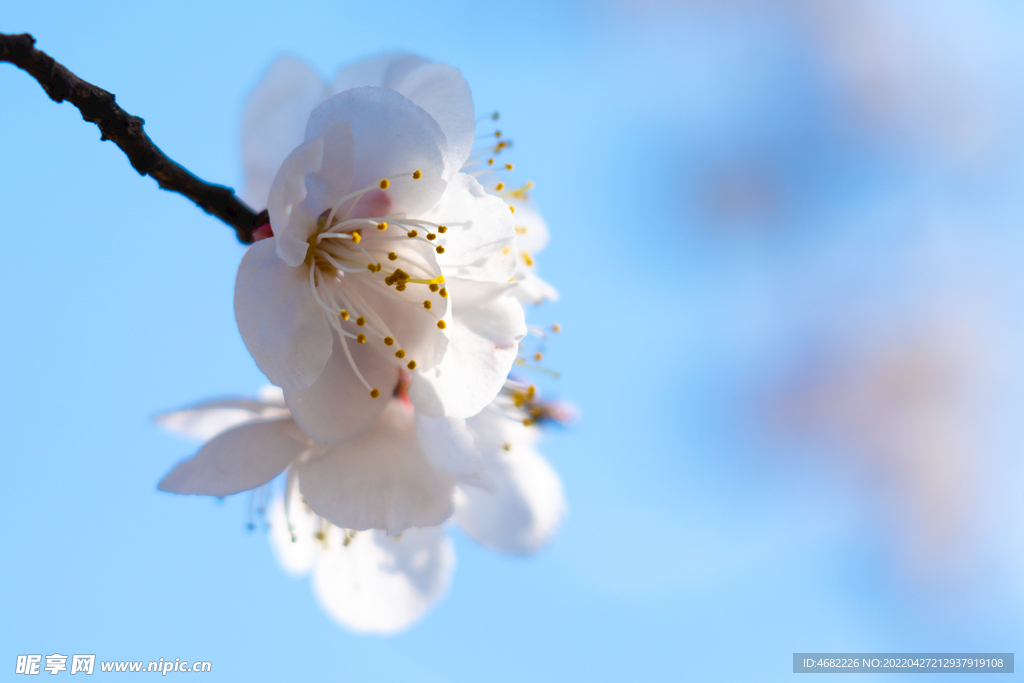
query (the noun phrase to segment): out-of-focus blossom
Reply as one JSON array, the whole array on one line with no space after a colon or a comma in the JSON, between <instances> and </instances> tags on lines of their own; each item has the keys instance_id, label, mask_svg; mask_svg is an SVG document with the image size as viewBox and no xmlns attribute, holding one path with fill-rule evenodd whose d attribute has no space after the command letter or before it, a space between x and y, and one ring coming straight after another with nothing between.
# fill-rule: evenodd
<instances>
[{"instance_id":1,"label":"out-of-focus blossom","mask_svg":"<svg viewBox=\"0 0 1024 683\"><path fill-rule=\"evenodd\" d=\"M418 409L434 416L470 416L480 411L498 392L516 356L516 345L525 333L522 310L509 290L516 263L514 223L509 205L485 192L475 178L459 172L471 150L475 125L469 88L456 69L405 55L389 55L341 70L333 88L318 80L302 62L287 58L278 59L248 101L242 143L251 200L262 196L263 179L276 172L266 197L270 223L240 262L235 290L235 313L241 335L258 366L273 383L284 388L286 403L302 430L321 443L340 444L377 424L392 392L404 370L413 373L408 395ZM280 158L304 128L299 145ZM333 91L341 91L316 105L317 100Z\"/></svg>"},{"instance_id":2,"label":"out-of-focus blossom","mask_svg":"<svg viewBox=\"0 0 1024 683\"><path fill-rule=\"evenodd\" d=\"M403 629L421 616L449 587L455 553L438 523L421 516L412 523L365 527L357 522L366 510L376 510L386 519L411 519L409 511L428 499L438 502L441 496L426 495L408 485L408 471L431 471L434 478L448 482L447 503L455 509L454 521L470 536L489 548L514 555L537 552L554 534L566 508L559 476L536 450L537 426L558 417L558 408L538 401L533 388L510 381L489 408L470 419L414 417L407 400L393 399L384 415L394 414L386 428L392 439L408 437L401 445L416 456L416 467L393 467L393 458L379 449L364 454L358 442L337 450L297 437L280 394L266 390L259 400L215 401L158 417L159 422L175 432L206 438L215 424L231 425L228 430L213 438L196 457L180 465L165 481L184 487L222 480L234 481L240 470L266 470L254 461L262 458L282 461L297 448L304 449L289 471L284 493L274 501L269 515L271 543L283 568L294 576L313 572L314 593L325 610L338 622L356 631L388 633ZM396 481L367 486L359 470L372 457L385 460L383 470L396 474ZM273 449L286 450L286 457L274 458Z\"/></svg>"}]
</instances>

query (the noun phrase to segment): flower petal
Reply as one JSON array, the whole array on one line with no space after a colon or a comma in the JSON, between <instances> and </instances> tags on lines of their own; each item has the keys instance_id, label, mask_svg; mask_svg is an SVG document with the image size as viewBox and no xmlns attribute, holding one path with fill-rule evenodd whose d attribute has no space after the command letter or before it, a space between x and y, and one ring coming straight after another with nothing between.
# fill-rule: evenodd
<instances>
[{"instance_id":1,"label":"flower petal","mask_svg":"<svg viewBox=\"0 0 1024 683\"><path fill-rule=\"evenodd\" d=\"M455 556L452 543L439 526L423 529L408 529L400 539L391 538L379 531L359 532L347 547L339 543L332 543L317 564L313 578L313 590L319 602L326 612L340 624L354 631L366 633L391 634L403 630L422 616L430 606L448 591L455 564Z\"/></svg>"},{"instance_id":2,"label":"flower petal","mask_svg":"<svg viewBox=\"0 0 1024 683\"><path fill-rule=\"evenodd\" d=\"M317 220L321 213L338 203L350 190L353 174L353 141L350 126L343 121L326 128L323 134L300 145L287 156L276 176L270 190L268 201L268 211L274 235L278 237L278 254L292 267L302 263L306 256L309 238L317 229Z\"/></svg>"},{"instance_id":3,"label":"flower petal","mask_svg":"<svg viewBox=\"0 0 1024 683\"><path fill-rule=\"evenodd\" d=\"M367 193L351 213L350 217L402 214L417 216L435 204L443 192L446 184L443 174L447 145L444 134L436 121L424 110L394 90L376 87L362 87L344 91L326 100L311 113L305 135L306 141L314 140L336 123L345 122L350 125L354 143L353 158L355 173L352 183L353 191L377 185L383 178L391 178L388 191L374 189ZM410 174L400 178L395 176L412 173L417 170L421 171L421 177L415 180Z\"/></svg>"},{"instance_id":4,"label":"flower petal","mask_svg":"<svg viewBox=\"0 0 1024 683\"><path fill-rule=\"evenodd\" d=\"M514 554L534 553L553 535L567 509L560 479L549 463L531 446L531 439L513 433L518 430L525 431L530 428L486 411L468 421L469 429L478 433L477 443L481 443L488 469L489 490L470 486L460 486L455 519L468 535L491 549ZM484 431L493 434L503 432L509 450L483 435ZM480 425L502 419L505 425Z\"/></svg>"},{"instance_id":5,"label":"flower petal","mask_svg":"<svg viewBox=\"0 0 1024 683\"><path fill-rule=\"evenodd\" d=\"M422 449L430 464L456 482L489 489L492 485L486 478L488 471L482 452L473 433L468 428L464 418L430 418L417 410L416 417L416 427Z\"/></svg>"},{"instance_id":6,"label":"flower petal","mask_svg":"<svg viewBox=\"0 0 1024 683\"><path fill-rule=\"evenodd\" d=\"M445 135L447 143L446 171L445 177L450 179L463 167L471 152L475 137L475 111L470 87L458 69L442 63L423 63L400 78L394 78L393 88L413 102L421 107L437 121Z\"/></svg>"},{"instance_id":7,"label":"flower petal","mask_svg":"<svg viewBox=\"0 0 1024 683\"><path fill-rule=\"evenodd\" d=\"M246 423L266 419L285 417L289 414L283 406L269 405L265 402L242 399L227 399L206 402L177 411L159 414L153 420L169 431L206 441L230 428Z\"/></svg>"},{"instance_id":8,"label":"flower petal","mask_svg":"<svg viewBox=\"0 0 1024 683\"><path fill-rule=\"evenodd\" d=\"M276 253L276 236L253 244L243 257L236 277L234 303L236 322L244 343L260 369L274 385L290 389L308 387L316 381L331 354L332 334L324 313L310 291L307 268L288 266Z\"/></svg>"},{"instance_id":9,"label":"flower petal","mask_svg":"<svg viewBox=\"0 0 1024 683\"><path fill-rule=\"evenodd\" d=\"M239 425L211 440L192 458L181 463L160 482L158 489L174 493L224 496L261 486L278 474L309 447L308 440L291 419L286 418Z\"/></svg>"},{"instance_id":10,"label":"flower petal","mask_svg":"<svg viewBox=\"0 0 1024 683\"><path fill-rule=\"evenodd\" d=\"M411 413L400 401L392 400L373 429L340 446L333 447L325 456L298 465L299 486L310 507L317 513L339 527L362 530L373 528L386 530L392 536L410 527L423 527L439 524L451 515L453 486L450 480L430 466L419 447Z\"/></svg>"},{"instance_id":11,"label":"flower petal","mask_svg":"<svg viewBox=\"0 0 1024 683\"><path fill-rule=\"evenodd\" d=\"M305 126L311 112L327 96L325 80L308 64L290 55L284 55L275 60L245 102L240 139L245 182L245 188L240 196L252 207L259 209L266 206L270 187L282 163L289 153L303 141Z\"/></svg>"},{"instance_id":12,"label":"flower petal","mask_svg":"<svg viewBox=\"0 0 1024 683\"><path fill-rule=\"evenodd\" d=\"M450 178L464 165L471 151L475 136L475 117L471 91L460 71L446 64L432 63L420 57L404 53L388 53L341 68L331 88L334 93L362 86L375 86L393 89L421 107L437 121L446 138L448 152L446 160L445 178Z\"/></svg>"},{"instance_id":13,"label":"flower petal","mask_svg":"<svg viewBox=\"0 0 1024 683\"><path fill-rule=\"evenodd\" d=\"M396 89L395 85L401 81L409 72L424 64L430 64L426 59L406 53L394 52L373 57L342 67L338 72L331 86L332 94L359 87L372 86Z\"/></svg>"},{"instance_id":14,"label":"flower petal","mask_svg":"<svg viewBox=\"0 0 1024 683\"><path fill-rule=\"evenodd\" d=\"M474 177L459 173L451 180L439 202L422 217L449 227L444 240L445 253L437 258L447 276L455 276L466 279L507 283L513 275L516 263L516 243L515 222L508 206L501 199L486 193Z\"/></svg>"},{"instance_id":15,"label":"flower petal","mask_svg":"<svg viewBox=\"0 0 1024 683\"><path fill-rule=\"evenodd\" d=\"M370 396L370 391L359 381L342 347L340 339L334 334L334 350L318 379L309 388L285 390L285 400L297 424L315 441L326 444L340 444L372 428L387 405L399 378L398 371L391 362L387 362L364 345L348 340L348 347L356 366L371 387L379 389L381 396L375 399Z\"/></svg>"},{"instance_id":16,"label":"flower petal","mask_svg":"<svg viewBox=\"0 0 1024 683\"><path fill-rule=\"evenodd\" d=\"M517 356L519 340L526 334L525 318L520 304L500 286L453 279L446 284L450 288L454 310L447 351L441 364L414 374L408 393L410 399L417 410L430 417L469 417L480 412L499 392Z\"/></svg>"}]
</instances>

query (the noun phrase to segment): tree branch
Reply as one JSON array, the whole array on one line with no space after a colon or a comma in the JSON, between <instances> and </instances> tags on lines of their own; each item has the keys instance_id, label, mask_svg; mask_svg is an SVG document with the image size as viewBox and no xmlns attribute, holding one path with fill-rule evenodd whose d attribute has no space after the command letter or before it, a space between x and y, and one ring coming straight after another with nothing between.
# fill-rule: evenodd
<instances>
[{"instance_id":1,"label":"tree branch","mask_svg":"<svg viewBox=\"0 0 1024 683\"><path fill-rule=\"evenodd\" d=\"M201 208L234 228L241 243L252 243L255 229L268 221L266 210L257 214L237 197L232 189L203 181L169 158L154 144L143 129L144 119L128 114L116 104L114 95L79 78L48 55L34 47L35 39L29 34L0 34L0 62L9 62L31 75L54 102L68 101L80 111L83 119L99 126L102 140L111 140L126 154L131 164L140 175L148 175L155 179L161 188L184 195Z\"/></svg>"}]
</instances>

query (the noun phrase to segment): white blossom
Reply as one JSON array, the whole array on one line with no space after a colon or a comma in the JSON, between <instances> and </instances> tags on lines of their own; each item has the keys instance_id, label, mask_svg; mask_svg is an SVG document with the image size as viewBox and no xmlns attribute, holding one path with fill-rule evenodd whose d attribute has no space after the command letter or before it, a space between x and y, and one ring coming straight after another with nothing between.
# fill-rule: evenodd
<instances>
[{"instance_id":1,"label":"white blossom","mask_svg":"<svg viewBox=\"0 0 1024 683\"><path fill-rule=\"evenodd\" d=\"M320 443L340 445L375 425L383 412L403 370L413 372L408 395L419 411L435 416L471 416L496 395L514 360L526 327L511 281L516 269L515 226L509 205L484 191L474 177L459 172L472 148L475 126L470 91L457 69L406 55L388 55L343 69L331 85L323 81L308 66L290 57L277 60L248 100L243 126L243 157L247 178L246 198L257 204L265 195L271 226L243 257L236 280L235 311L240 333L255 361L270 381L284 389L286 402L301 430Z\"/></svg>"},{"instance_id":2,"label":"white blossom","mask_svg":"<svg viewBox=\"0 0 1024 683\"><path fill-rule=\"evenodd\" d=\"M531 388L509 381L488 408L470 419L414 416L410 403L400 396L390 401L371 439L360 437L340 448L317 444L304 436L287 416L281 395L267 392L258 400L215 401L158 417L159 422L174 431L207 439L212 424L231 425L207 443L196 456L182 463L160 484L163 491L228 495L240 484L260 486L288 468L284 492L276 497L269 514L271 544L282 568L296 577L312 572L314 592L322 607L339 623L357 632L392 633L410 625L447 591L455 563L453 547L439 524L454 510L454 521L470 536L489 548L512 554L534 553L553 536L566 509L561 483L556 472L536 450L537 425L549 416L552 408L536 401ZM402 457L380 444L402 444ZM245 422L238 422L240 411L249 411ZM443 483L433 489L423 481ZM240 475L247 472L260 472L260 477ZM366 524L370 520L383 520L383 524ZM434 512L445 509L444 518Z\"/></svg>"}]
</instances>

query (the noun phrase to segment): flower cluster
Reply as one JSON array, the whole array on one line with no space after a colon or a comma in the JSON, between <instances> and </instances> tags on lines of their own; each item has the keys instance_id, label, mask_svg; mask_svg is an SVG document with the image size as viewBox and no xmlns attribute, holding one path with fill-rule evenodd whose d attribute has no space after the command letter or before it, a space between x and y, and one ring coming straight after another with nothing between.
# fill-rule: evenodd
<instances>
[{"instance_id":1,"label":"flower cluster","mask_svg":"<svg viewBox=\"0 0 1024 683\"><path fill-rule=\"evenodd\" d=\"M410 624L446 589L455 558L440 525L451 517L471 537L502 552L531 553L553 533L565 508L558 476L534 449L537 425L559 418L558 407L540 402L533 386L509 377L528 332L522 303L556 298L556 291L536 275L535 255L547 242L547 227L527 195L532 184L510 190L500 181L485 189L477 179L512 166L494 160L510 144L498 133L481 147L470 89L458 69L405 54L390 54L346 67L329 83L303 62L286 56L276 60L248 100L241 133L248 202L266 206L269 218L240 262L235 287L235 315L241 337L259 368L276 388L259 399L206 403L157 418L169 429L210 440L194 457L178 465L160 484L161 491L222 496L262 488L284 472L285 487L269 513L272 540L282 564L293 573L313 572L316 593L328 612L352 629L388 633Z\"/></svg>"}]
</instances>

